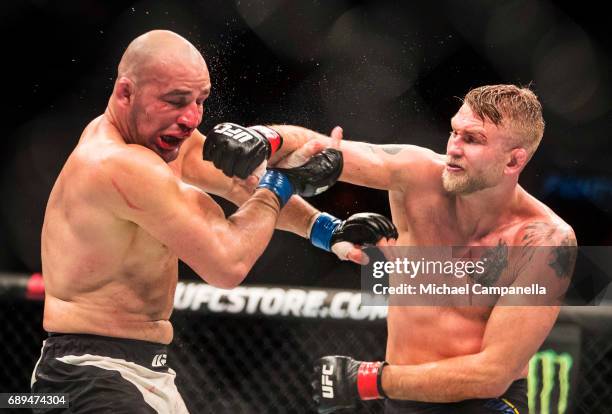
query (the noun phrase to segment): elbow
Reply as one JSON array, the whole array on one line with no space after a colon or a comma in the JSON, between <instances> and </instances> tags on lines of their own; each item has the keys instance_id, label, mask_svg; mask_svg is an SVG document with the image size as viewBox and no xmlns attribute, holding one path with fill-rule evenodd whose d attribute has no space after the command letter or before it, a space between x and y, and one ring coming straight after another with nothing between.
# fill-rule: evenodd
<instances>
[{"instance_id":1,"label":"elbow","mask_svg":"<svg viewBox=\"0 0 612 414\"><path fill-rule=\"evenodd\" d=\"M499 398L506 392L512 383L516 376L502 364L490 364L480 378L481 380L479 385L476 390L477 395L469 397L470 398L488 399L489 398Z\"/></svg>"},{"instance_id":2,"label":"elbow","mask_svg":"<svg viewBox=\"0 0 612 414\"><path fill-rule=\"evenodd\" d=\"M499 398L507 391L510 386L512 382L500 377L501 378L492 378L481 386L478 390L476 395L472 398L484 399Z\"/></svg>"},{"instance_id":3,"label":"elbow","mask_svg":"<svg viewBox=\"0 0 612 414\"><path fill-rule=\"evenodd\" d=\"M197 267L192 267L201 278L209 284L215 287L223 289L233 289L242 283L247 276L254 264L254 260L249 259L240 248L236 248L234 244L219 242L214 253L206 256L199 255Z\"/></svg>"},{"instance_id":4,"label":"elbow","mask_svg":"<svg viewBox=\"0 0 612 414\"><path fill-rule=\"evenodd\" d=\"M243 264L235 264L219 281L217 286L224 289L232 289L236 287L242 283L250 271L250 267Z\"/></svg>"},{"instance_id":5,"label":"elbow","mask_svg":"<svg viewBox=\"0 0 612 414\"><path fill-rule=\"evenodd\" d=\"M205 271L199 274L206 282L215 287L223 289L232 289L241 284L248 274L250 270L250 267L243 263L236 263L230 264L228 263L221 271L217 271L212 276L210 270ZM205 277L201 275L208 275Z\"/></svg>"},{"instance_id":6,"label":"elbow","mask_svg":"<svg viewBox=\"0 0 612 414\"><path fill-rule=\"evenodd\" d=\"M479 354L476 362L478 367L473 371L476 379L476 387L470 387L475 395L470 396L466 396L466 399L476 398L481 399L498 398L504 395L515 379L519 377L522 370L522 365L518 365L508 361L504 354L500 351L486 350Z\"/></svg>"}]
</instances>

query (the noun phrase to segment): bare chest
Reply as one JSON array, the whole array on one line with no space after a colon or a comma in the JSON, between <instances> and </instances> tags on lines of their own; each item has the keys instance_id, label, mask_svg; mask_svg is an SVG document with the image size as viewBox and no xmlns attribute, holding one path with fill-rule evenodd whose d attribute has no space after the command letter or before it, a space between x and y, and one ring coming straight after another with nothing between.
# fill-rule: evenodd
<instances>
[{"instance_id":1,"label":"bare chest","mask_svg":"<svg viewBox=\"0 0 612 414\"><path fill-rule=\"evenodd\" d=\"M451 357L475 353L480 350L487 319L490 314L490 308L468 307L406 306L389 307L388 316L388 342L387 357L392 363L401 364L415 364L429 362Z\"/></svg>"},{"instance_id":2,"label":"bare chest","mask_svg":"<svg viewBox=\"0 0 612 414\"><path fill-rule=\"evenodd\" d=\"M471 272L468 278L470 283L479 283L486 286L510 285L516 277L517 254L520 248L513 246L516 230L516 226L510 224L499 228L479 238L467 238L461 234L458 217L446 197L433 193L427 194L412 194L408 196L400 194L392 194L390 198L394 222L398 225L399 235L397 246L428 246L428 250L423 254L434 255L431 257L443 261L481 262L482 266L478 266L479 272Z\"/></svg>"}]
</instances>

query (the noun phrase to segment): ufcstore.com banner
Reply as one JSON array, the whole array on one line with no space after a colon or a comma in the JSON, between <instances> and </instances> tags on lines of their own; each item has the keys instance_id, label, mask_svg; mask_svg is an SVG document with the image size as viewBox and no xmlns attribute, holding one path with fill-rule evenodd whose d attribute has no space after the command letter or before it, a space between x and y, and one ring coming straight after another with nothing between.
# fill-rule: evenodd
<instances>
[{"instance_id":1,"label":"ufcstore.com banner","mask_svg":"<svg viewBox=\"0 0 612 414\"><path fill-rule=\"evenodd\" d=\"M366 321L385 320L387 313L386 307L368 307L362 306L362 293L353 291L253 286L240 286L229 290L217 288L204 283L194 282L189 283L179 282L175 293L174 308L178 310L187 310L214 313L239 314L322 319L338 319Z\"/></svg>"}]
</instances>

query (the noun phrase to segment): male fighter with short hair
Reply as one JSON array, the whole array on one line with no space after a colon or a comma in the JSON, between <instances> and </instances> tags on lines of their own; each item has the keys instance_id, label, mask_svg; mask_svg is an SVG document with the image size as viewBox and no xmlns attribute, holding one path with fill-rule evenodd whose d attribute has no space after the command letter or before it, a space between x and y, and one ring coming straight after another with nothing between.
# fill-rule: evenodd
<instances>
[{"instance_id":1,"label":"male fighter with short hair","mask_svg":"<svg viewBox=\"0 0 612 414\"><path fill-rule=\"evenodd\" d=\"M518 183L519 175L539 145L544 129L541 104L532 90L512 85L492 85L473 89L465 97L463 104L452 119L446 154L442 155L421 147L406 145L373 145L359 142L341 141L345 165L340 179L354 184L388 190L393 220L399 231L398 246L488 246L492 249L516 246L542 249L536 258L525 258L524 263L530 270L510 269L515 278L509 284L524 284L533 275L557 285L561 291L568 285L575 258L576 239L572 228L547 207L525 191ZM559 312L559 306L505 306L512 300L502 296L493 307L388 306L388 337L385 363L367 363L340 356L328 356L317 362L315 397L320 413L331 413L338 409L353 407L355 400L387 397L385 413L527 413L526 380L529 360L546 338ZM283 137L287 149L312 140L328 140L325 136L298 126L277 125L271 127ZM499 282L499 274L488 274L493 284ZM342 135L341 129L335 128L331 136ZM325 373L325 384L320 383Z\"/></svg>"},{"instance_id":2,"label":"male fighter with short hair","mask_svg":"<svg viewBox=\"0 0 612 414\"><path fill-rule=\"evenodd\" d=\"M228 289L240 283L270 241L282 207L290 202L282 227L292 231L292 220L300 218L299 231L305 234L318 211L292 194L311 195L324 190L334 183L342 168L341 152L318 144L305 146L285 159L284 167L266 171L255 194L247 194L241 185L202 160L204 137L197 131L211 87L205 60L191 43L170 31L151 31L131 42L119 63L118 76L105 113L90 122L57 179L48 202L42 234L42 258L45 287L44 329L50 333L32 377L32 391L69 393L71 412L145 412L180 413L187 411L174 383L175 372L168 368L166 354L174 333L169 321L178 274L179 257L210 284ZM321 234L328 242L351 242L346 230L352 227L366 228L374 243L383 235L379 229L349 220ZM215 193L243 205L227 219L219 206L203 190ZM258 139L262 132L234 126L253 139ZM221 126L210 135L223 134Z\"/></svg>"}]
</instances>

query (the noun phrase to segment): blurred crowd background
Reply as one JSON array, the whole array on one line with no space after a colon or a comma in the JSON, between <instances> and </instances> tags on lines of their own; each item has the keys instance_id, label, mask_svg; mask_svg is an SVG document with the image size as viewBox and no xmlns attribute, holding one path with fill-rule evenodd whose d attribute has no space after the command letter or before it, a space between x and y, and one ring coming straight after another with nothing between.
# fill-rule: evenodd
<instances>
[{"instance_id":1,"label":"blurred crowd background","mask_svg":"<svg viewBox=\"0 0 612 414\"><path fill-rule=\"evenodd\" d=\"M2 3L4 125L0 169L0 271L40 272L40 232L47 198L56 177L86 124L104 111L116 74L117 62L129 42L145 31L160 28L173 30L190 40L204 53L212 77L212 92L200 130L204 132L223 120L243 124L292 123L327 133L337 124L344 128L345 138L380 143L411 143L444 152L449 130L449 120L461 104L459 99L471 88L485 84L508 83L530 85L543 101L546 130L541 146L523 174L521 184L574 227L580 245L608 245L612 243L612 98L610 23L602 2L506 1L432 1L238 0L166 1L156 0L112 2L99 0L68 1L26 0ZM268 250L254 268L246 282L343 287L359 287L359 269L311 246L292 234L277 232ZM311 200L315 206L342 218L362 210L390 214L385 192L338 183L332 190ZM189 268L182 267L182 277L195 278ZM220 200L228 215L234 207Z\"/></svg>"}]
</instances>

